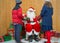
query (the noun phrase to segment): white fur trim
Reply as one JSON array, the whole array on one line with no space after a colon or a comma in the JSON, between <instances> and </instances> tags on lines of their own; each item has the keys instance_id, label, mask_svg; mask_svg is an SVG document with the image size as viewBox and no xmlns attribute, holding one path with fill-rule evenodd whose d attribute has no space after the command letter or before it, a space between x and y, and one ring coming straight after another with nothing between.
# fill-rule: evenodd
<instances>
[{"instance_id":1,"label":"white fur trim","mask_svg":"<svg viewBox=\"0 0 60 43\"><path fill-rule=\"evenodd\" d=\"M39 32L36 32L34 29L34 34L37 35L39 35Z\"/></svg>"},{"instance_id":2,"label":"white fur trim","mask_svg":"<svg viewBox=\"0 0 60 43\"><path fill-rule=\"evenodd\" d=\"M28 39L29 35L27 33L26 35L26 39Z\"/></svg>"},{"instance_id":3,"label":"white fur trim","mask_svg":"<svg viewBox=\"0 0 60 43\"><path fill-rule=\"evenodd\" d=\"M36 11L34 9L30 8L27 10L30 11L31 10L32 11Z\"/></svg>"},{"instance_id":4,"label":"white fur trim","mask_svg":"<svg viewBox=\"0 0 60 43\"><path fill-rule=\"evenodd\" d=\"M31 22L33 23L29 23L32 25L36 24L36 22Z\"/></svg>"},{"instance_id":5,"label":"white fur trim","mask_svg":"<svg viewBox=\"0 0 60 43\"><path fill-rule=\"evenodd\" d=\"M33 34L32 32L33 30L35 35L39 35L39 32L36 32L33 28L31 32L26 32L27 35L32 35Z\"/></svg>"},{"instance_id":6,"label":"white fur trim","mask_svg":"<svg viewBox=\"0 0 60 43\"><path fill-rule=\"evenodd\" d=\"M32 31L30 32L26 32L27 35L32 35Z\"/></svg>"}]
</instances>

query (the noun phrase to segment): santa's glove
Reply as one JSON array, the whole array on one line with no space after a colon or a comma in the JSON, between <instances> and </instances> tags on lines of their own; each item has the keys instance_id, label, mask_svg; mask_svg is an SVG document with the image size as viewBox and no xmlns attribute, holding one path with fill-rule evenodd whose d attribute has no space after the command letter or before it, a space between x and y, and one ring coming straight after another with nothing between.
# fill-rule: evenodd
<instances>
[{"instance_id":1,"label":"santa's glove","mask_svg":"<svg viewBox=\"0 0 60 43\"><path fill-rule=\"evenodd\" d=\"M23 14L23 18L24 16L23 20L26 20L27 16L26 14Z\"/></svg>"}]
</instances>

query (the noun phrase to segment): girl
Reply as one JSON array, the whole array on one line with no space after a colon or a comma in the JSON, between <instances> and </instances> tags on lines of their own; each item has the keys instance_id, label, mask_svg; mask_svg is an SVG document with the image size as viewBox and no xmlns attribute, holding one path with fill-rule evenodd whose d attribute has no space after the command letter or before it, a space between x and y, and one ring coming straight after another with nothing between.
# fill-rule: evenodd
<instances>
[{"instance_id":1,"label":"girl","mask_svg":"<svg viewBox=\"0 0 60 43\"><path fill-rule=\"evenodd\" d=\"M45 0L45 4L44 4L42 9L41 12L40 16L42 19L42 27L41 31L44 32L47 37L46 37L48 41L45 43L50 43L51 32L52 28L52 21L53 9L52 5L50 1L51 0Z\"/></svg>"}]
</instances>

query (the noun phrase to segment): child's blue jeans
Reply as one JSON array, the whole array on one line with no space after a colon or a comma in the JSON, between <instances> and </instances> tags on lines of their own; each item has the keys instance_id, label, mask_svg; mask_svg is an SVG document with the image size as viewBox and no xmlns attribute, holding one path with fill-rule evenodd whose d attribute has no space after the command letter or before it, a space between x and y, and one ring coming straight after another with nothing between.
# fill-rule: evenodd
<instances>
[{"instance_id":1,"label":"child's blue jeans","mask_svg":"<svg viewBox=\"0 0 60 43\"><path fill-rule=\"evenodd\" d=\"M14 24L15 34L15 39L17 43L20 43L20 34L22 29L22 25L20 24L16 24L15 26Z\"/></svg>"}]
</instances>

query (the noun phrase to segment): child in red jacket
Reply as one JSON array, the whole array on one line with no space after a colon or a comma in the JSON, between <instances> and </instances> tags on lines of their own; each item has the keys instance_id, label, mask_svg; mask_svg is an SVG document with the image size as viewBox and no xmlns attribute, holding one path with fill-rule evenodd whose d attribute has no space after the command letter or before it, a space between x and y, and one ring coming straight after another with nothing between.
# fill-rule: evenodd
<instances>
[{"instance_id":1,"label":"child in red jacket","mask_svg":"<svg viewBox=\"0 0 60 43\"><path fill-rule=\"evenodd\" d=\"M12 21L14 26L15 32L15 39L17 43L21 43L20 38L20 32L22 28L23 23L22 20L23 19L22 12L22 8L20 6L22 2L20 0L16 0L16 4L12 11Z\"/></svg>"}]
</instances>

